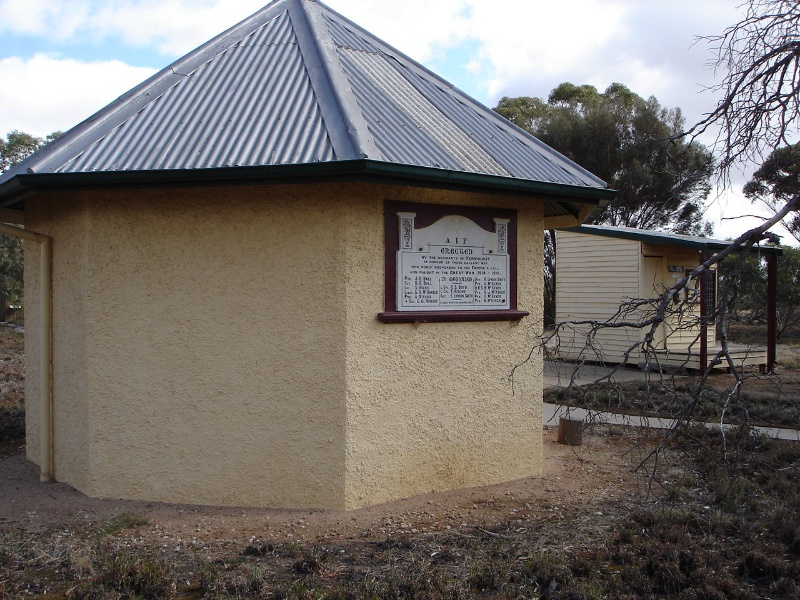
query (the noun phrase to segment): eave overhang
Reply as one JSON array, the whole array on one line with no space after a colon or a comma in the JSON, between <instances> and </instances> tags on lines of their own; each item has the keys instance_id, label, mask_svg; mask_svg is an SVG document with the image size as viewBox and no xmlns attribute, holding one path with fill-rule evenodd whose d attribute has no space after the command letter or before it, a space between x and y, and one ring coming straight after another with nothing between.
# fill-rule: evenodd
<instances>
[{"instance_id":1,"label":"eave overhang","mask_svg":"<svg viewBox=\"0 0 800 600\"><path fill-rule=\"evenodd\" d=\"M699 252L719 252L729 247L732 242L729 241L670 234L662 232L643 230L638 230L598 226L584 226L561 228L558 230L588 235L631 240L656 245L695 250ZM775 246L754 246L750 251L766 254L782 255L782 248Z\"/></svg>"},{"instance_id":2,"label":"eave overhang","mask_svg":"<svg viewBox=\"0 0 800 600\"><path fill-rule=\"evenodd\" d=\"M24 199L37 192L57 190L70 190L222 186L350 182L356 181L523 197L554 202L562 208L564 215L577 216L582 206L602 206L615 197L616 191L609 189L569 185L442 169L399 164L364 159L316 163L181 170L115 171L64 173L19 173L0 187L0 207L24 211Z\"/></svg>"}]
</instances>

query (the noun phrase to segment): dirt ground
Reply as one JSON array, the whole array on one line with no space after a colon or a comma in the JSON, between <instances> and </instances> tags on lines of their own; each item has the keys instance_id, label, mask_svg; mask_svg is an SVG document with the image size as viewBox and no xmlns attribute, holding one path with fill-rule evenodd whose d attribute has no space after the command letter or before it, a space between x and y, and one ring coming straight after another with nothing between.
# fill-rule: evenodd
<instances>
[{"instance_id":1,"label":"dirt ground","mask_svg":"<svg viewBox=\"0 0 800 600\"><path fill-rule=\"evenodd\" d=\"M504 484L425 495L352 511L284 510L199 506L89 498L64 484L40 482L37 466L27 461L20 427L6 428L17 441L0 443L0 598L34 597L71 599L141 597L184 599L213 598L391 598L544 597L556 599L670 597L751 600L758 598L800 598L800 525L796 445L757 447L741 467L720 463L720 440L692 433L679 444L666 446L659 456L657 478L635 469L661 440L642 429L592 425L579 448L557 444L555 428L544 428L544 473ZM7 345L0 361L0 387L8 400L22 394L21 341ZM772 378L755 378L747 383L764 387L765 398L775 398ZM800 377L788 377L781 392L797 394ZM19 405L10 400L0 407L19 417Z\"/></svg>"},{"instance_id":2,"label":"dirt ground","mask_svg":"<svg viewBox=\"0 0 800 600\"><path fill-rule=\"evenodd\" d=\"M281 510L243 509L90 498L64 484L39 482L38 468L25 459L24 441L0 442L0 530L49 531L88 531L122 513L144 516L149 522L136 533L150 543L156 536L166 543L202 545L233 543L239 545L252 537L280 542L291 540L314 543L326 540L383 539L394 534L488 527L507 521L517 513L533 514L538 512L549 521L578 520L586 527L602 527L602 512L624 510L632 504L648 501L641 474L633 473L641 458L659 439L641 440L642 432L597 430L586 435L582 447L572 447L555 443L555 429L545 428L542 433L544 440L543 474L503 484L427 495L347 512L315 510ZM6 339L4 372L10 372L8 385L22 386L22 345L19 337L17 348ZM800 372L782 374L783 384L800 397ZM747 385L769 388L775 385L774 379L753 377ZM729 376L713 377L709 385L728 387L733 379Z\"/></svg>"},{"instance_id":3,"label":"dirt ground","mask_svg":"<svg viewBox=\"0 0 800 600\"><path fill-rule=\"evenodd\" d=\"M603 526L598 516L610 506L619 509L632 502L643 501L639 481L632 468L637 464L636 452L631 452L631 439L618 434L587 434L581 447L572 447L556 443L554 429L544 429L544 474L499 485L426 495L353 511L241 509L88 498L65 484L39 482L37 466L25 460L23 447L4 448L10 454L0 460L0 529L33 531L89 531L116 515L127 513L145 516L149 523L136 532L143 542L159 537L164 545L213 546L230 542L240 546L254 538L276 542L317 542L352 539L384 539L392 535L448 530L469 530L504 523L518 513L541 513L542 518L553 523L568 520L572 526L580 525L585 533Z\"/></svg>"},{"instance_id":4,"label":"dirt ground","mask_svg":"<svg viewBox=\"0 0 800 600\"><path fill-rule=\"evenodd\" d=\"M314 543L325 540L368 539L386 540L387 536L438 530L460 530L505 523L516 513L541 513L543 518L555 522L566 519L595 519L604 505L619 506L638 498L639 483L632 469L638 462L631 448L635 441L623 433L598 430L585 436L583 446L573 447L556 444L554 430L545 428L541 434L544 438L544 474L499 485L427 495L348 512L313 510L274 510L225 508L90 498L62 483L41 483L37 466L25 459L24 440L0 442L0 530L44 533L53 531L88 532L121 513L146 517L148 523L135 533L150 543L159 537L163 544L224 545L229 542L239 545L253 537L276 542L296 541ZM4 394L11 404L21 402L24 381L22 339L18 333L2 330L3 357L0 372Z\"/></svg>"}]
</instances>

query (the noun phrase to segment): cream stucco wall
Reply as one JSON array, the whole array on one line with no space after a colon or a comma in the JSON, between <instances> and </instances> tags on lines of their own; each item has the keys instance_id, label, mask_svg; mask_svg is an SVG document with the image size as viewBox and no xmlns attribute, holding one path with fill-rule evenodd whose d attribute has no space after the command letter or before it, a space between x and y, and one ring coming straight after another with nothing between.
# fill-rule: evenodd
<instances>
[{"instance_id":1,"label":"cream stucco wall","mask_svg":"<svg viewBox=\"0 0 800 600\"><path fill-rule=\"evenodd\" d=\"M541 366L537 360L517 371L514 393L507 377L512 367L527 356L541 322L541 213L537 202L446 192L368 185L289 186L99 192L36 196L27 203L26 226L53 237L54 467L55 477L93 496L229 505L349 508L434 490L491 483L538 473L541 467ZM505 207L519 210L518 306L532 315L518 323L499 322L384 325L375 318L383 308L383 199ZM28 373L36 373L36 248L27 246L26 271ZM39 439L36 377L28 377L28 458L38 462Z\"/></svg>"},{"instance_id":2,"label":"cream stucco wall","mask_svg":"<svg viewBox=\"0 0 800 600\"><path fill-rule=\"evenodd\" d=\"M53 310L53 346L66 360L53 360L53 390L60 400L55 415L59 424L53 427L54 445L59 448L59 455L66 458L62 465L70 483L80 489L88 488L91 469L89 452L84 451L88 446L90 404L85 401L88 395L87 362L87 337L85 305L87 274L85 269L87 250L85 231L88 225L88 212L85 204L76 198L65 198L63 202L51 205L45 217L27 228L44 233L55 231L54 224L58 224L59 253L53 253L53 288L58 290L59 307ZM42 409L39 405L40 397L40 338L43 334L38 305L39 257L42 249L39 244L25 241L25 294L27 311L25 333L26 359L26 450L28 458L38 464L40 457L40 424Z\"/></svg>"},{"instance_id":3,"label":"cream stucco wall","mask_svg":"<svg viewBox=\"0 0 800 600\"><path fill-rule=\"evenodd\" d=\"M519 322L381 324L374 316L384 308L383 215L369 196L349 204L347 349L348 406L346 503L349 508L427 492L495 483L540 473L541 469L541 363L526 365L515 373L515 388L508 379L512 369L528 355L541 329L541 261L542 235L540 206L534 203L451 192L395 188L377 194L394 200L518 209L518 308L532 314Z\"/></svg>"}]
</instances>

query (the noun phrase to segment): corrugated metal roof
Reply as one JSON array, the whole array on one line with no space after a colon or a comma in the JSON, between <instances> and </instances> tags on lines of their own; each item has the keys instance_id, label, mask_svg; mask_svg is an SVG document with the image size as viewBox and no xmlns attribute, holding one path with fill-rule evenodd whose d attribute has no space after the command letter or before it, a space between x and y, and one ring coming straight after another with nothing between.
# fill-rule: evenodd
<instances>
[{"instance_id":1,"label":"corrugated metal roof","mask_svg":"<svg viewBox=\"0 0 800 600\"><path fill-rule=\"evenodd\" d=\"M500 165L475 141L452 121L443 117L442 112L407 81L379 54L339 48L340 57L362 111L367 117L367 122L385 159L392 161L506 176L511 174ZM400 123L402 128L395 127L390 130L382 126L388 117Z\"/></svg>"},{"instance_id":2,"label":"corrugated metal roof","mask_svg":"<svg viewBox=\"0 0 800 600\"><path fill-rule=\"evenodd\" d=\"M644 230L635 228L593 225L584 225L577 227L565 228L561 230L577 233L630 240L668 246L686 248L701 251L709 251L714 252L723 250L730 246L731 242L729 241L650 230ZM782 250L778 247L770 246L756 246L752 251L767 254L782 254Z\"/></svg>"},{"instance_id":3,"label":"corrugated metal roof","mask_svg":"<svg viewBox=\"0 0 800 600\"><path fill-rule=\"evenodd\" d=\"M61 165L52 165L55 172L175 169L185 169L306 163L333 160L335 156L288 14L283 12L213 58L187 73L175 84L72 159Z\"/></svg>"},{"instance_id":4,"label":"corrugated metal roof","mask_svg":"<svg viewBox=\"0 0 800 600\"><path fill-rule=\"evenodd\" d=\"M0 189L17 174L139 172L312 164L336 161L365 160L598 189L606 184L377 38L315 0L277 0L252 16L183 57L0 177Z\"/></svg>"}]
</instances>

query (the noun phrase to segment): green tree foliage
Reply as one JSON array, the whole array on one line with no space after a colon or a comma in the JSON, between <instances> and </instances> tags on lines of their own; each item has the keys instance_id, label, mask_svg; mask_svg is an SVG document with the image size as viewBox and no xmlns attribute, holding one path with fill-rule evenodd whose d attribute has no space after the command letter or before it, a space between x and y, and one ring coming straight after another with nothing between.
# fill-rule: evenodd
<instances>
[{"instance_id":1,"label":"green tree foliage","mask_svg":"<svg viewBox=\"0 0 800 600\"><path fill-rule=\"evenodd\" d=\"M58 131L49 134L44 138L37 137L27 133L16 130L7 133L6 139L0 138L0 173L6 171L32 154L41 147L60 136L64 132Z\"/></svg>"},{"instance_id":2,"label":"green tree foliage","mask_svg":"<svg viewBox=\"0 0 800 600\"><path fill-rule=\"evenodd\" d=\"M35 137L29 134L16 130L8 133L5 140L0 139L0 172L4 172L40 148L45 141L41 138Z\"/></svg>"},{"instance_id":3,"label":"green tree foliage","mask_svg":"<svg viewBox=\"0 0 800 600\"><path fill-rule=\"evenodd\" d=\"M614 83L601 93L593 86L562 83L551 92L547 100L529 97L503 98L494 110L601 178L620 193L595 221L601 224L673 231L679 233L700 234L708 230L702 219L703 205L711 189L710 180L714 167L712 154L704 146L674 140L684 129L685 122L680 109L664 109L654 97L643 99L622 84Z\"/></svg>"},{"instance_id":4,"label":"green tree foliage","mask_svg":"<svg viewBox=\"0 0 800 600\"><path fill-rule=\"evenodd\" d=\"M21 239L6 235L0 234L0 315L4 321L6 316L5 311L8 306L21 306L23 298L23 248Z\"/></svg>"},{"instance_id":5,"label":"green tree foliage","mask_svg":"<svg viewBox=\"0 0 800 600\"><path fill-rule=\"evenodd\" d=\"M765 260L755 255L746 258L740 266L735 259L721 262L719 266L721 277L721 284L730 287L735 286L736 300L731 312L739 320L749 324L766 322L767 290L767 273ZM777 281L777 335L780 339L782 333L800 323L800 249L784 245L782 256L778 258Z\"/></svg>"},{"instance_id":6,"label":"green tree foliage","mask_svg":"<svg viewBox=\"0 0 800 600\"><path fill-rule=\"evenodd\" d=\"M594 86L563 83L553 90L546 101L535 97L503 97L494 110L604 180L618 192L618 197L595 219L598 224L665 230L689 234L710 234L710 224L702 222L703 206L711 188L709 181L713 171L713 156L701 145L671 140L682 132L685 124L679 109L663 109L655 98L643 99L622 84L614 83L601 94ZM545 320L552 323L555 313L555 243L553 232L547 232L545 238Z\"/></svg>"},{"instance_id":7,"label":"green tree foliage","mask_svg":"<svg viewBox=\"0 0 800 600\"><path fill-rule=\"evenodd\" d=\"M800 143L794 145L782 147L772 152L754 174L752 178L743 188L744 195L752 201L758 201L765 204L774 214L793 197L800 194ZM783 222L789 232L800 242L800 213L792 212Z\"/></svg>"},{"instance_id":8,"label":"green tree foliage","mask_svg":"<svg viewBox=\"0 0 800 600\"><path fill-rule=\"evenodd\" d=\"M22 241L18 238L0 234L0 316L4 321L5 317L4 311L7 305L21 305L23 296L23 252ZM14 130L7 134L5 139L0 138L0 172L4 172L37 150L45 144L59 136L61 132L54 132L43 139L20 131Z\"/></svg>"},{"instance_id":9,"label":"green tree foliage","mask_svg":"<svg viewBox=\"0 0 800 600\"><path fill-rule=\"evenodd\" d=\"M784 247L782 256L778 259L777 280L777 330L778 338L786 330L800 323L800 249L792 247Z\"/></svg>"}]
</instances>

